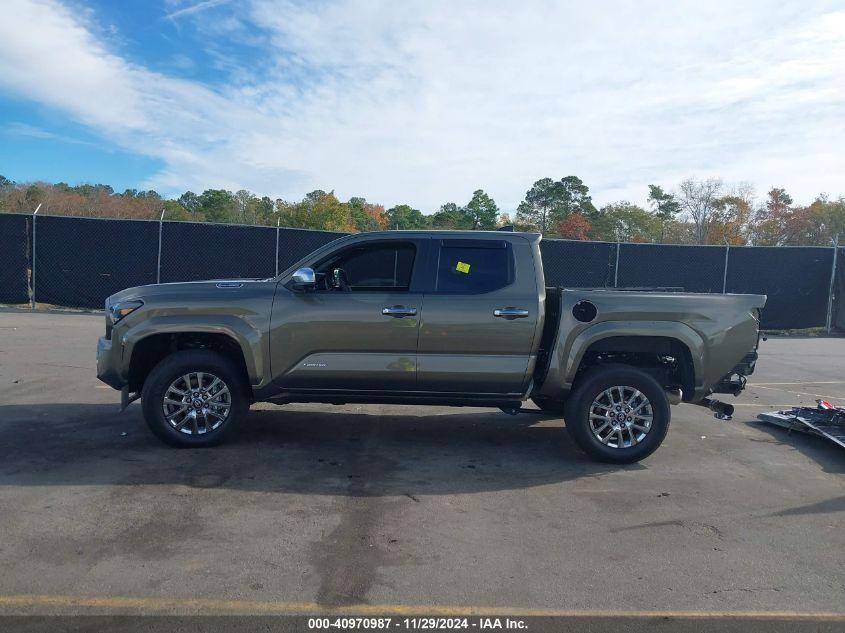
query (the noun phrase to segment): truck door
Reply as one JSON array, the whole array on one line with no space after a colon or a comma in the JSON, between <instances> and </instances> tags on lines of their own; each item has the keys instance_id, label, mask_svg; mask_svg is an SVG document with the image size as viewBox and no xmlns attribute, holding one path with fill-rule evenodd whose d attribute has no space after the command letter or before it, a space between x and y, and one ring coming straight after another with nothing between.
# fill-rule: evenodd
<instances>
[{"instance_id":1,"label":"truck door","mask_svg":"<svg viewBox=\"0 0 845 633\"><path fill-rule=\"evenodd\" d=\"M416 389L416 351L419 321L422 313L423 295L416 287L426 240L404 239L371 240L344 247L312 263L318 280L318 289L301 292L279 285L276 294L271 322L270 351L272 373L277 384L287 389L304 390L412 391ZM341 286L333 285L332 277L337 276Z\"/></svg>"},{"instance_id":2,"label":"truck door","mask_svg":"<svg viewBox=\"0 0 845 633\"><path fill-rule=\"evenodd\" d=\"M425 312L421 323L418 350L418 387L421 391L478 394L516 394L524 391L534 336L538 321L539 297L529 242L479 238L475 239L433 239L432 275L425 297Z\"/></svg>"}]
</instances>

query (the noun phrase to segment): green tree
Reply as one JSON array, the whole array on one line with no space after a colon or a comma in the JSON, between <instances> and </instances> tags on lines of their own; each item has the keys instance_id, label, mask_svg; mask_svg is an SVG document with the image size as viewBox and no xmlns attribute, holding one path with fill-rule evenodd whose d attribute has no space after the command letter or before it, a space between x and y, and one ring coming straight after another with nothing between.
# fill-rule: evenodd
<instances>
[{"instance_id":1,"label":"green tree","mask_svg":"<svg viewBox=\"0 0 845 633\"><path fill-rule=\"evenodd\" d=\"M604 206L590 217L592 228L589 235L594 239L609 241L640 242L652 242L657 240L660 235L662 222L660 218L639 206L626 201L619 201Z\"/></svg>"},{"instance_id":2,"label":"green tree","mask_svg":"<svg viewBox=\"0 0 845 633\"><path fill-rule=\"evenodd\" d=\"M272 200L267 196L262 196L257 203L257 219L258 223L275 227L277 218L275 212L275 206Z\"/></svg>"},{"instance_id":3,"label":"green tree","mask_svg":"<svg viewBox=\"0 0 845 633\"><path fill-rule=\"evenodd\" d=\"M200 209L206 221L213 222L230 222L234 220L236 216L236 202L231 192L220 189L210 189L203 192L199 197Z\"/></svg>"},{"instance_id":4,"label":"green tree","mask_svg":"<svg viewBox=\"0 0 845 633\"><path fill-rule=\"evenodd\" d=\"M463 213L466 217L470 229L491 230L496 228L499 209L494 200L487 194L483 190L479 189L474 192L471 200L463 210Z\"/></svg>"},{"instance_id":5,"label":"green tree","mask_svg":"<svg viewBox=\"0 0 845 633\"><path fill-rule=\"evenodd\" d=\"M193 219L183 205L176 200L164 200L162 205L164 213L164 219L171 221L185 221Z\"/></svg>"},{"instance_id":6,"label":"green tree","mask_svg":"<svg viewBox=\"0 0 845 633\"><path fill-rule=\"evenodd\" d=\"M114 194L114 190L110 185L100 184L89 184L86 183L69 188L70 190L78 194L87 198L93 198L100 193L108 195ZM137 191L135 190L126 190L129 191Z\"/></svg>"},{"instance_id":7,"label":"green tree","mask_svg":"<svg viewBox=\"0 0 845 633\"><path fill-rule=\"evenodd\" d=\"M368 211L368 204L364 197L351 197L347 204L350 211L352 222L356 230L360 232L373 231L377 231L381 229L374 217Z\"/></svg>"},{"instance_id":8,"label":"green tree","mask_svg":"<svg viewBox=\"0 0 845 633\"><path fill-rule=\"evenodd\" d=\"M840 241L845 237L845 198L830 200L826 195L820 195L807 207L794 207L786 220L785 238L784 242L789 245L817 245L826 246L832 244L838 236Z\"/></svg>"},{"instance_id":9,"label":"green tree","mask_svg":"<svg viewBox=\"0 0 845 633\"><path fill-rule=\"evenodd\" d=\"M339 201L333 192L326 192L322 190L315 190L307 194L302 201L293 204L282 201L277 201L277 209L282 226L323 230L348 232L354 230L349 206Z\"/></svg>"},{"instance_id":10,"label":"green tree","mask_svg":"<svg viewBox=\"0 0 845 633\"><path fill-rule=\"evenodd\" d=\"M192 218L198 213L200 212L202 204L198 195L191 191L187 191L182 194L178 200L179 204L187 211Z\"/></svg>"},{"instance_id":11,"label":"green tree","mask_svg":"<svg viewBox=\"0 0 845 633\"><path fill-rule=\"evenodd\" d=\"M309 207L309 221L306 228L334 231L348 232L354 229L348 205L339 201L333 191L328 193L320 190L306 194L304 204Z\"/></svg>"},{"instance_id":12,"label":"green tree","mask_svg":"<svg viewBox=\"0 0 845 633\"><path fill-rule=\"evenodd\" d=\"M550 178L544 178L535 182L530 190L526 192L525 199L517 208L517 221L527 224L545 233L549 223L549 216L556 202L555 182Z\"/></svg>"},{"instance_id":13,"label":"green tree","mask_svg":"<svg viewBox=\"0 0 845 633\"><path fill-rule=\"evenodd\" d=\"M46 191L34 183L26 188L24 198L27 205L33 209L40 203L44 201L46 197Z\"/></svg>"},{"instance_id":14,"label":"green tree","mask_svg":"<svg viewBox=\"0 0 845 633\"><path fill-rule=\"evenodd\" d=\"M591 199L588 188L577 176L567 176L558 181L546 178L536 181L530 190L526 194L524 201L517 207L517 221L528 224L545 233L550 227L556 226L568 216L573 213L580 213L588 217L596 211Z\"/></svg>"},{"instance_id":15,"label":"green tree","mask_svg":"<svg viewBox=\"0 0 845 633\"><path fill-rule=\"evenodd\" d=\"M241 189L234 194L236 219L237 223L248 224L254 224L258 221L259 213L259 198L250 191Z\"/></svg>"},{"instance_id":16,"label":"green tree","mask_svg":"<svg viewBox=\"0 0 845 633\"><path fill-rule=\"evenodd\" d=\"M385 212L388 219L388 228L401 230L416 229L424 229L429 227L429 219L422 212L407 205L403 204L392 207Z\"/></svg>"},{"instance_id":17,"label":"green tree","mask_svg":"<svg viewBox=\"0 0 845 633\"><path fill-rule=\"evenodd\" d=\"M450 202L442 205L439 210L432 215L431 220L431 224L432 228L443 229L465 229L469 228L469 218L457 204Z\"/></svg>"},{"instance_id":18,"label":"green tree","mask_svg":"<svg viewBox=\"0 0 845 633\"><path fill-rule=\"evenodd\" d=\"M673 195L666 192L659 185L648 185L649 189L648 203L651 205L656 217L661 221L660 238L661 243L665 239L666 229L681 210L680 204L675 199Z\"/></svg>"},{"instance_id":19,"label":"green tree","mask_svg":"<svg viewBox=\"0 0 845 633\"><path fill-rule=\"evenodd\" d=\"M119 196L126 198L142 199L161 200L160 194L153 190L146 191L134 189L127 189ZM104 185L98 185L95 187L112 194L111 187ZM97 189L88 191L95 193Z\"/></svg>"}]
</instances>

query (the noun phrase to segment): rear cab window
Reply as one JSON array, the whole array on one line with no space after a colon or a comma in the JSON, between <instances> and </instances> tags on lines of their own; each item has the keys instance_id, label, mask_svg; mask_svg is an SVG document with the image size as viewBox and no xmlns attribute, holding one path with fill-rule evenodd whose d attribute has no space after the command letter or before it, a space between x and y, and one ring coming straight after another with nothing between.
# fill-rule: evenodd
<instances>
[{"instance_id":1,"label":"rear cab window","mask_svg":"<svg viewBox=\"0 0 845 633\"><path fill-rule=\"evenodd\" d=\"M435 284L435 293L474 294L491 292L506 287L514 282L514 260L511 246L506 240L445 239L440 241Z\"/></svg>"}]
</instances>

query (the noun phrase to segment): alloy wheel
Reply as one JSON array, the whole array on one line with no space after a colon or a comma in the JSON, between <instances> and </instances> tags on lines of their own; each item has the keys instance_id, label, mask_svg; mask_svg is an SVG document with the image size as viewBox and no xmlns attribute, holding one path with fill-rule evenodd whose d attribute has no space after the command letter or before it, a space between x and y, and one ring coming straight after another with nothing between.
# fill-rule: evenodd
<instances>
[{"instance_id":1,"label":"alloy wheel","mask_svg":"<svg viewBox=\"0 0 845 633\"><path fill-rule=\"evenodd\" d=\"M232 397L228 385L216 375L206 372L190 372L175 379L165 391L162 406L165 418L173 429L188 435L199 435L208 433L220 427L228 418L232 405Z\"/></svg>"},{"instance_id":2,"label":"alloy wheel","mask_svg":"<svg viewBox=\"0 0 845 633\"><path fill-rule=\"evenodd\" d=\"M648 398L638 389L627 386L612 386L601 392L592 402L589 412L589 426L595 438L608 447L622 449L635 446L644 440L652 426L654 411Z\"/></svg>"}]
</instances>

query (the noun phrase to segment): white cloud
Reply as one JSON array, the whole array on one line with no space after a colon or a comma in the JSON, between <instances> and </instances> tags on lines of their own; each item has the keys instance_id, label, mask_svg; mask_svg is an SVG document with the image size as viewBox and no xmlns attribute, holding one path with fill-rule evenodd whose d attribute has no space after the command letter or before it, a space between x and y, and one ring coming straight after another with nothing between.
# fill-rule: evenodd
<instances>
[{"instance_id":1,"label":"white cloud","mask_svg":"<svg viewBox=\"0 0 845 633\"><path fill-rule=\"evenodd\" d=\"M174 10L166 15L167 18L172 19L193 15L213 8L229 2L231 0L202 0Z\"/></svg>"},{"instance_id":2,"label":"white cloud","mask_svg":"<svg viewBox=\"0 0 845 633\"><path fill-rule=\"evenodd\" d=\"M29 124L20 122L11 122L0 129L0 133L8 136L25 137L36 139L58 141L63 143L79 145L95 145L92 143L64 135L59 135Z\"/></svg>"},{"instance_id":3,"label":"white cloud","mask_svg":"<svg viewBox=\"0 0 845 633\"><path fill-rule=\"evenodd\" d=\"M165 168L142 186L177 191L225 185L294 199L313 188L335 188L340 196L360 195L389 204L408 202L429 212L445 201L465 202L477 187L485 188L505 208L514 208L534 179L579 174L600 203L623 197L642 202L649 182L670 185L691 174L752 181L760 192L777 183L802 200L822 191L839 195L845 162L840 148L845 140L845 12L826 2L797 2L774 8L770 2L629 3L351 2L300 4L262 0L219 6L215 2L173 3L171 14L220 35L253 33L262 44L259 67L226 66L232 78L228 88L215 88L156 73L128 61L97 39L85 21L55 0L8 0L0 30L0 88L66 112L120 146L164 161Z\"/></svg>"}]
</instances>

